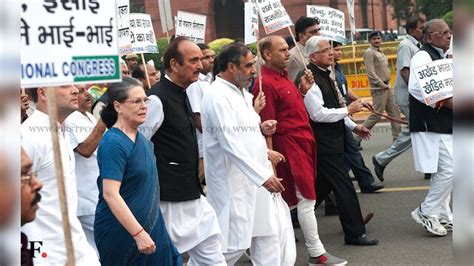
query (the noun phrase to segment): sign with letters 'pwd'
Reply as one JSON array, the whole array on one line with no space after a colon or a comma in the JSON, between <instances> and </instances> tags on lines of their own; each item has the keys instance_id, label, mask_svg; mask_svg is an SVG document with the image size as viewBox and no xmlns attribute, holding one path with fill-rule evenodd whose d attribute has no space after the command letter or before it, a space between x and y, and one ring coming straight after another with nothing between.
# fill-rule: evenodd
<instances>
[{"instance_id":1,"label":"sign with letters 'pwd'","mask_svg":"<svg viewBox=\"0 0 474 266\"><path fill-rule=\"evenodd\" d=\"M412 69L423 96L426 105L434 104L442 100L453 97L453 86L454 82L453 77L453 63L452 59L445 59L441 60L436 60L431 63Z\"/></svg>"},{"instance_id":2,"label":"sign with letters 'pwd'","mask_svg":"<svg viewBox=\"0 0 474 266\"><path fill-rule=\"evenodd\" d=\"M22 0L21 19L21 82L23 87L53 86L75 83L116 82L121 80L118 52L116 10L115 1L84 0L80 1L41 0Z\"/></svg>"}]
</instances>

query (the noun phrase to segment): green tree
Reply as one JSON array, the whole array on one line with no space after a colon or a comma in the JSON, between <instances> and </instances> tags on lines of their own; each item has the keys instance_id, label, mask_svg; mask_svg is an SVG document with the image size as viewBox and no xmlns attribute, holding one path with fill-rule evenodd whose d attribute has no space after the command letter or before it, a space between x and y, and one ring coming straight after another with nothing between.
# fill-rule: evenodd
<instances>
[{"instance_id":1,"label":"green tree","mask_svg":"<svg viewBox=\"0 0 474 266\"><path fill-rule=\"evenodd\" d=\"M447 12L452 11L452 0L416 0L416 3L417 11L421 12L426 15L426 16L428 20L436 18L440 18L447 13Z\"/></svg>"},{"instance_id":2,"label":"green tree","mask_svg":"<svg viewBox=\"0 0 474 266\"><path fill-rule=\"evenodd\" d=\"M445 14L442 18L448 25L452 30L453 26L453 11L449 11L449 12Z\"/></svg>"}]
</instances>

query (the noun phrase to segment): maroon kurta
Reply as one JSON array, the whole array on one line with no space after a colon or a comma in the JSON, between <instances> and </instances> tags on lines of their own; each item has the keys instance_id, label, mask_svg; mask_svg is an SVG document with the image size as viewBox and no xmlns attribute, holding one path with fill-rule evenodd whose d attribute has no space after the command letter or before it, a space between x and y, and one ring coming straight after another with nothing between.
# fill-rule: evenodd
<instances>
[{"instance_id":1,"label":"maroon kurta","mask_svg":"<svg viewBox=\"0 0 474 266\"><path fill-rule=\"evenodd\" d=\"M279 72L265 67L262 67L262 89L265 94L266 100L266 106L260 113L262 121L272 119L278 121L276 133L272 137L273 145L273 149L285 156L286 162L280 162L276 168L278 177L283 179L283 184L286 190L281 194L289 206L293 206L297 204L295 185L297 186L303 197L312 200L316 199L315 188L314 184L315 180L316 151L315 140L309 121L302 95L292 81L288 79L288 73L285 71ZM258 94L259 90L258 82L255 82L253 90L254 97Z\"/></svg>"}]
</instances>

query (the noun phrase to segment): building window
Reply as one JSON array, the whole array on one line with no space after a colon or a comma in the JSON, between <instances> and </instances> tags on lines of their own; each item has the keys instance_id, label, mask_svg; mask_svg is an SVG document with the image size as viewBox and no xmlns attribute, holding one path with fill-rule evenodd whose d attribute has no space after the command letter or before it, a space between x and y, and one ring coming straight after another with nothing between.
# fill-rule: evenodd
<instances>
[{"instance_id":1,"label":"building window","mask_svg":"<svg viewBox=\"0 0 474 266\"><path fill-rule=\"evenodd\" d=\"M145 0L130 0L130 13L146 13L145 10Z\"/></svg>"}]
</instances>

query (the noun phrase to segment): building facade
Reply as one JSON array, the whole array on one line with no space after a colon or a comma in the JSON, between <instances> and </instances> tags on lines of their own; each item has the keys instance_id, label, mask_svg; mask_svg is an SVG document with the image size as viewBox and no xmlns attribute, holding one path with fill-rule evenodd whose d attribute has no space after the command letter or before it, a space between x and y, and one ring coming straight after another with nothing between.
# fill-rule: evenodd
<instances>
[{"instance_id":1,"label":"building facade","mask_svg":"<svg viewBox=\"0 0 474 266\"><path fill-rule=\"evenodd\" d=\"M239 38L243 38L243 33L244 2L247 0L170 0L172 14L176 15L178 10L201 14L207 16L206 32L205 41L209 42L217 38L221 38L225 37L234 39ZM388 28L392 28L396 30L398 26L392 16L393 11L391 5L387 4L387 0L355 0L355 6L356 28L374 28L380 30ZM292 20L295 21L301 16L306 15L306 5L314 5L329 6L345 12L346 29L350 29L346 3L346 0L281 0L282 3L285 7ZM131 0L131 11L150 14L153 22L155 33L158 38L167 36L162 31L158 7L158 0ZM276 33L286 36L288 32L281 31ZM262 36L265 35L262 26L260 31ZM168 33L170 36L174 34L174 29Z\"/></svg>"}]
</instances>

